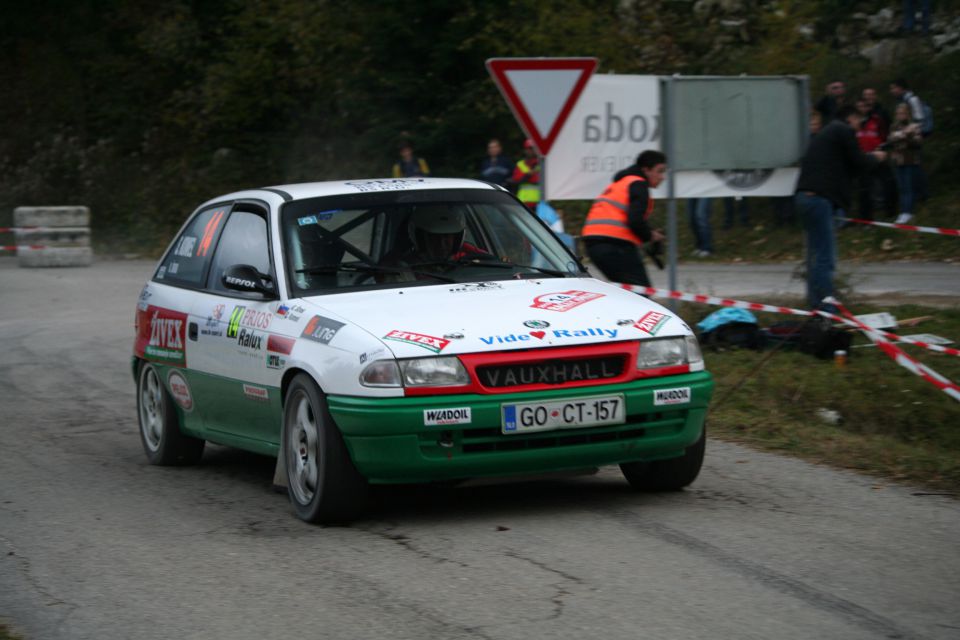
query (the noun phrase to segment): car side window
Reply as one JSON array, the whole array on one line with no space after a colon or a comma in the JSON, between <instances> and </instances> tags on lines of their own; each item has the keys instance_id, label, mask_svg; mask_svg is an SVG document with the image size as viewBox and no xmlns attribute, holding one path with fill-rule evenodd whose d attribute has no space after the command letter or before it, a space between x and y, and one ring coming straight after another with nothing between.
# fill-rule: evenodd
<instances>
[{"instance_id":1,"label":"car side window","mask_svg":"<svg viewBox=\"0 0 960 640\"><path fill-rule=\"evenodd\" d=\"M231 295L243 295L236 291L227 289L223 284L222 277L225 270L232 266L240 264L252 266L264 274L271 274L267 222L264 216L246 211L234 211L228 219L216 249L208 281L208 288L219 291L230 291ZM258 294L252 294L255 298Z\"/></svg>"},{"instance_id":2,"label":"car side window","mask_svg":"<svg viewBox=\"0 0 960 640\"><path fill-rule=\"evenodd\" d=\"M210 261L217 238L229 209L229 204L209 208L197 214L177 239L156 272L155 279L170 284L178 284L197 287L202 286L207 267Z\"/></svg>"}]
</instances>

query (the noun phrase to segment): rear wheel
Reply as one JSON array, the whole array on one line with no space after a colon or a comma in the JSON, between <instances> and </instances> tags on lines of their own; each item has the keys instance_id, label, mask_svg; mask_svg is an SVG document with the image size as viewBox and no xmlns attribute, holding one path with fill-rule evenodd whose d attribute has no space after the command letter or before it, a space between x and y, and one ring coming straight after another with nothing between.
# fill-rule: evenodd
<instances>
[{"instance_id":1,"label":"rear wheel","mask_svg":"<svg viewBox=\"0 0 960 640\"><path fill-rule=\"evenodd\" d=\"M704 425L700 438L692 445L686 449L684 455L676 458L646 462L641 461L621 464L620 467L623 474L633 489L641 491L678 491L692 483L698 475L702 466L705 453L705 446L706 426Z\"/></svg>"},{"instance_id":2,"label":"rear wheel","mask_svg":"<svg viewBox=\"0 0 960 640\"><path fill-rule=\"evenodd\" d=\"M365 510L369 497L369 485L354 467L341 434L330 416L323 394L311 378L303 373L291 380L285 399L282 443L290 499L298 516L305 521L328 524L341 524L356 518Z\"/></svg>"},{"instance_id":3,"label":"rear wheel","mask_svg":"<svg viewBox=\"0 0 960 640\"><path fill-rule=\"evenodd\" d=\"M187 465L197 463L202 456L205 441L185 435L181 431L178 411L169 393L163 385L158 371L155 366L145 362L141 367L138 378L137 403L141 440L145 454L151 464L158 465Z\"/></svg>"}]
</instances>

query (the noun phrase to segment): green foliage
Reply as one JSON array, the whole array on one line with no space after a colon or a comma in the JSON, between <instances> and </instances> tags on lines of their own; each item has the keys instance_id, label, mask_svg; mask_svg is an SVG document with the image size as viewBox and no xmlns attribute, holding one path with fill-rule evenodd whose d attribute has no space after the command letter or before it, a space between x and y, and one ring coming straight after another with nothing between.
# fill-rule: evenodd
<instances>
[{"instance_id":1,"label":"green foliage","mask_svg":"<svg viewBox=\"0 0 960 640\"><path fill-rule=\"evenodd\" d=\"M597 56L601 73L807 73L815 90L831 75L883 85L889 70L870 71L863 60L840 50L830 38L806 37L797 27L808 23L824 34L835 20L846 20L855 7L835 0L745 0L741 2L534 0L399 3L289 0L174 0L158 4L143 0L77 0L69 3L21 3L6 12L0 26L0 81L6 89L0 115L10 125L0 132L0 224L15 205L83 203L93 207L96 238L159 246L167 235L196 204L214 194L253 185L388 175L400 139L409 138L437 175L475 176L486 139L500 136L509 154L519 152L522 135L483 67L487 58L514 56ZM934 61L921 50L896 71L909 74L936 109L938 133L929 158L936 171L958 171L948 157L957 150L959 125L945 86L958 84L957 57ZM858 2L859 10L884 3Z\"/></svg>"}]
</instances>

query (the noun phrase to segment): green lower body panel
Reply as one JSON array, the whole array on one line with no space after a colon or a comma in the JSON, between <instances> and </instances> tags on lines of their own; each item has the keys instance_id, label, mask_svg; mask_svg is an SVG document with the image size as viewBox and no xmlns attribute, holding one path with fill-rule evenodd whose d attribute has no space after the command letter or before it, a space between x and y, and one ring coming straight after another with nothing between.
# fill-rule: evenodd
<instances>
[{"instance_id":1,"label":"green lower body panel","mask_svg":"<svg viewBox=\"0 0 960 640\"><path fill-rule=\"evenodd\" d=\"M676 458L700 438L714 383L709 373L700 372L621 384L495 395L456 395L392 398L371 398L328 396L329 409L343 435L353 460L360 473L375 483L424 482L474 477L518 475L578 469L636 461ZM576 400L601 396L622 396L625 406L625 421L621 424L533 431L504 432L504 405ZM469 423L436 425L426 423L428 410L461 410L447 413L464 421L469 408ZM662 395L656 404L655 391L679 391Z\"/></svg>"}]
</instances>

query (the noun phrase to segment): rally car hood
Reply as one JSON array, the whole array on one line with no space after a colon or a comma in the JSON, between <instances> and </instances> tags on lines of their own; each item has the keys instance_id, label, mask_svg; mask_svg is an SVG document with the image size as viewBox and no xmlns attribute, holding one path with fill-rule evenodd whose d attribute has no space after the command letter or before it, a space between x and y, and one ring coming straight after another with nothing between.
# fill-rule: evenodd
<instances>
[{"instance_id":1,"label":"rally car hood","mask_svg":"<svg viewBox=\"0 0 960 640\"><path fill-rule=\"evenodd\" d=\"M423 286L313 297L306 299L320 313L354 325L379 339L398 357L420 357L434 353L451 354L578 345L691 334L689 327L670 311L646 298L593 278L552 279L520 280Z\"/></svg>"}]
</instances>

